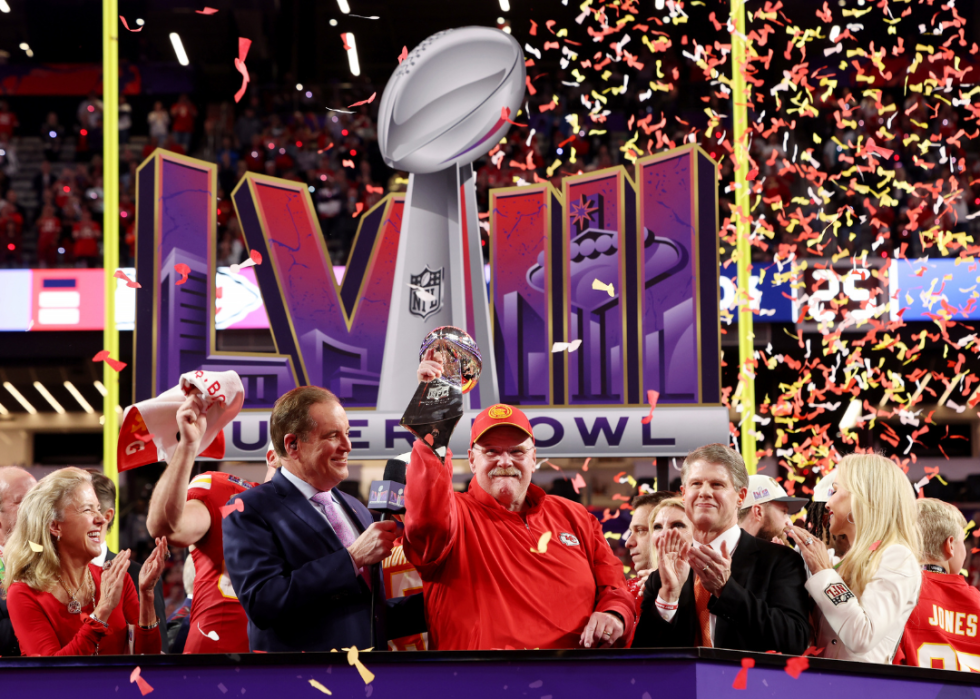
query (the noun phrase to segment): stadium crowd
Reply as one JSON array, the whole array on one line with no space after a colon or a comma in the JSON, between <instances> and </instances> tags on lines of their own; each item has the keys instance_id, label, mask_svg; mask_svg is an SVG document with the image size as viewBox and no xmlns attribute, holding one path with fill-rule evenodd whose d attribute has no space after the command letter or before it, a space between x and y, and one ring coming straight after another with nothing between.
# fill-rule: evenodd
<instances>
[{"instance_id":1,"label":"stadium crowd","mask_svg":"<svg viewBox=\"0 0 980 699\"><path fill-rule=\"evenodd\" d=\"M884 88L880 103L846 87L825 102L817 102L823 120L814 125L813 143L800 143L790 130L769 129L753 135L751 155L758 171L753 192L764 200L755 213L771 230L771 240L753 249L757 260L772 259L773 255L830 256L840 247L847 250L904 251L906 256L937 254L935 247L924 250L918 233L939 225L943 230L964 231L974 224L966 218L980 196L980 165L975 140L956 137L965 124L963 109L944 104L933 114L920 92L903 97L900 88ZM320 97L300 101L289 91L253 93L238 105L227 101L197 105L185 94L169 102L158 101L147 114L137 114L123 96L120 107L120 188L121 262L132 264L135 215L135 171L157 147L219 164L218 242L221 265L242 261L245 244L229 196L246 171L261 173L307 183L334 262L343 264L357 225L356 211L366 211L388 192L405 190L406 176L385 166L377 143L376 101L353 111L324 109L334 103L367 98L379 90L366 79L332 100ZM0 108L0 267L100 266L103 209L102 102L94 93L83 100L69 121L52 112L40 126L21 124L5 102ZM656 148L650 133L659 124L658 142L663 149L686 143L692 128L701 147L722 162L720 200L723 219L731 215L733 163L721 141L731 136L718 127L709 133L703 107L680 99L678 88L649 97L630 91L597 118L570 119L594 85L568 86L561 72L538 79L524 129L512 128L505 144L476 162L479 207L486 213L489 189L548 179L560 190L562 176L629 163L627 142L636 134L640 149ZM853 148L887 128L896 184L890 190L896 205L876 207L856 191L827 184L819 194L785 163L798 161L806 148L816 169L830 177L854 166ZM31 180L39 206L27 211L9 185L19 172L18 138L37 134L43 142L44 163ZM818 211L836 212L847 206L857 215L812 246L806 244L827 224L813 221ZM922 185L947 202L938 210L902 185ZM791 223L789 201L801 197L810 201L799 208L802 224ZM726 107L710 96L708 109L723 112ZM922 150L919 144L931 140L947 147ZM563 164L548 172L557 157ZM845 119L832 115L842 108Z\"/></svg>"}]
</instances>

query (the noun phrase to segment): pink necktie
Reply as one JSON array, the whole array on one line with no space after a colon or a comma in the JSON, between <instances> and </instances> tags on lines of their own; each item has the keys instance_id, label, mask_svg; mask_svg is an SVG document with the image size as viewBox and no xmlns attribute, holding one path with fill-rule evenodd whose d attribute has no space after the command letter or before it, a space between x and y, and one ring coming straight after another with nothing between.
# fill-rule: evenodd
<instances>
[{"instance_id":1,"label":"pink necktie","mask_svg":"<svg viewBox=\"0 0 980 699\"><path fill-rule=\"evenodd\" d=\"M355 540L356 536L351 527L341 513L330 492L320 492L310 498L320 506L331 526L345 548L349 547Z\"/></svg>"}]
</instances>

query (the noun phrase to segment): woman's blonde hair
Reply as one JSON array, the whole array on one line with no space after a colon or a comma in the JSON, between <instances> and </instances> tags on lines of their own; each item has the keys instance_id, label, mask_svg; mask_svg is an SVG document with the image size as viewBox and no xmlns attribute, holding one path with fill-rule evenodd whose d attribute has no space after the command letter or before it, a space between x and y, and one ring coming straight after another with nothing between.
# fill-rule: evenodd
<instances>
[{"instance_id":1,"label":"woman's blonde hair","mask_svg":"<svg viewBox=\"0 0 980 699\"><path fill-rule=\"evenodd\" d=\"M78 492L83 485L92 483L91 475L82 469L71 467L57 470L43 478L26 495L19 508L15 527L3 550L6 569L3 587L6 591L13 582L24 582L34 590L49 591L55 587L61 571L61 565L51 528L52 523L63 521L66 506L77 502ZM31 543L43 546L43 551L35 552L31 547Z\"/></svg>"},{"instance_id":2,"label":"woman's blonde hair","mask_svg":"<svg viewBox=\"0 0 980 699\"><path fill-rule=\"evenodd\" d=\"M897 544L906 546L917 558L921 549L921 539L917 524L917 509L913 490L907 478L897 465L885 457L875 454L850 454L838 463L836 480L851 494L852 518L855 524L856 536L837 571L856 596L860 597L866 586L877 572L884 551L890 546Z\"/></svg>"}]
</instances>

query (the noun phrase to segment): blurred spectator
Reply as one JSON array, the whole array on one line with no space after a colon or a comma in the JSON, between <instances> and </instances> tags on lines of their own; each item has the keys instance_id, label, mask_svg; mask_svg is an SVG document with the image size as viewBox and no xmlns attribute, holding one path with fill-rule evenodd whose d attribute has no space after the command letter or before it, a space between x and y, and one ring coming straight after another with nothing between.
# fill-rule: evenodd
<instances>
[{"instance_id":1,"label":"blurred spectator","mask_svg":"<svg viewBox=\"0 0 980 699\"><path fill-rule=\"evenodd\" d=\"M50 111L45 122L41 127L40 132L44 156L45 160L52 162L58 160L60 156L64 134L64 129L59 122L57 113Z\"/></svg>"},{"instance_id":2,"label":"blurred spectator","mask_svg":"<svg viewBox=\"0 0 980 699\"><path fill-rule=\"evenodd\" d=\"M149 135L151 140L156 139L156 142L161 143L165 141L169 136L170 116L163 106L162 101L155 101L153 110L149 114L147 118L147 122L149 126Z\"/></svg>"},{"instance_id":3,"label":"blurred spectator","mask_svg":"<svg viewBox=\"0 0 980 699\"><path fill-rule=\"evenodd\" d=\"M7 267L12 267L19 266L19 262L22 254L21 249L21 235L15 222L9 219L0 219L0 266Z\"/></svg>"},{"instance_id":4,"label":"blurred spectator","mask_svg":"<svg viewBox=\"0 0 980 699\"><path fill-rule=\"evenodd\" d=\"M93 129L101 128L103 104L95 92L91 92L79 105L77 112L78 121Z\"/></svg>"},{"instance_id":5,"label":"blurred spectator","mask_svg":"<svg viewBox=\"0 0 980 699\"><path fill-rule=\"evenodd\" d=\"M37 231L37 257L40 268L56 267L58 257L58 249L62 231L62 222L55 214L54 207L49 204L43 207L41 215L36 223Z\"/></svg>"},{"instance_id":6,"label":"blurred spectator","mask_svg":"<svg viewBox=\"0 0 980 699\"><path fill-rule=\"evenodd\" d=\"M76 267L87 267L91 268L99 266L99 242L102 236L101 226L93 220L91 211L87 208L81 208L81 219L72 225L72 236L74 240L73 255Z\"/></svg>"},{"instance_id":7,"label":"blurred spectator","mask_svg":"<svg viewBox=\"0 0 980 699\"><path fill-rule=\"evenodd\" d=\"M119 110L118 123L119 135L121 144L128 144L132 125L132 107L128 102L125 95L119 94Z\"/></svg>"},{"instance_id":8,"label":"blurred spectator","mask_svg":"<svg viewBox=\"0 0 980 699\"><path fill-rule=\"evenodd\" d=\"M43 160L40 165L40 171L33 177L32 186L39 201L43 196L44 192L50 189L55 184L55 177L52 171L50 160Z\"/></svg>"},{"instance_id":9,"label":"blurred spectator","mask_svg":"<svg viewBox=\"0 0 980 699\"><path fill-rule=\"evenodd\" d=\"M12 139L14 131L19 125L16 115L10 111L6 101L0 101L0 139L8 141Z\"/></svg>"},{"instance_id":10,"label":"blurred spectator","mask_svg":"<svg viewBox=\"0 0 980 699\"><path fill-rule=\"evenodd\" d=\"M173 119L172 135L175 142L179 144L185 153L190 152L191 142L195 120L197 116L197 109L190 101L186 94L181 94L177 102L171 108L170 112Z\"/></svg>"}]
</instances>

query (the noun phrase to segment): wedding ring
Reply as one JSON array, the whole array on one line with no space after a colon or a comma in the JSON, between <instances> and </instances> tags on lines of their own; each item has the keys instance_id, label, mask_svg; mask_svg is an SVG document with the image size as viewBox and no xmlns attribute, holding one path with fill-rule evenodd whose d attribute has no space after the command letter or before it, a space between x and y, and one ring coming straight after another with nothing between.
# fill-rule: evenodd
<instances>
[{"instance_id":1,"label":"wedding ring","mask_svg":"<svg viewBox=\"0 0 980 699\"><path fill-rule=\"evenodd\" d=\"M813 539L811 538L807 538L804 543L804 544L808 546L813 543Z\"/></svg>"},{"instance_id":2,"label":"wedding ring","mask_svg":"<svg viewBox=\"0 0 980 699\"><path fill-rule=\"evenodd\" d=\"M708 571L708 567L709 568L707 565L703 567L702 572L704 572Z\"/></svg>"},{"instance_id":3,"label":"wedding ring","mask_svg":"<svg viewBox=\"0 0 980 699\"><path fill-rule=\"evenodd\" d=\"M607 632L609 631L605 632L601 635L607 636L611 636L611 632Z\"/></svg>"}]
</instances>

